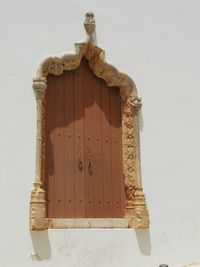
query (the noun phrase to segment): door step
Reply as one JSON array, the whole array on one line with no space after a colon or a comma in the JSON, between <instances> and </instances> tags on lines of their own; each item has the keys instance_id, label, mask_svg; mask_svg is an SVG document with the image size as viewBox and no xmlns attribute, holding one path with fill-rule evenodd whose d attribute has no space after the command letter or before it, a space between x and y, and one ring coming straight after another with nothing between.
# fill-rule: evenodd
<instances>
[{"instance_id":1,"label":"door step","mask_svg":"<svg viewBox=\"0 0 200 267\"><path fill-rule=\"evenodd\" d=\"M98 219L94 218L85 218L69 219L63 218L65 219L59 218L60 219L54 218L49 218L49 228L58 229L75 229L73 228L79 229L86 228L84 229L93 228L128 228L128 224L129 220L124 218L102 218Z\"/></svg>"}]
</instances>

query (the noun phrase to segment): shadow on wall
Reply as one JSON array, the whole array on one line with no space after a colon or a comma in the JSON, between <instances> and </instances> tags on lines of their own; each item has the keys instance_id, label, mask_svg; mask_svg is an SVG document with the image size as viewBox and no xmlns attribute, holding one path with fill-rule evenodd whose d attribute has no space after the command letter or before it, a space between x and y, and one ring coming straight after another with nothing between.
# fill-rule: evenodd
<instances>
[{"instance_id":1,"label":"shadow on wall","mask_svg":"<svg viewBox=\"0 0 200 267\"><path fill-rule=\"evenodd\" d=\"M48 231L42 231L40 232L32 232L30 233L32 241L34 251L31 256L32 260L35 261L47 260L51 258L51 248L48 233Z\"/></svg>"},{"instance_id":2,"label":"shadow on wall","mask_svg":"<svg viewBox=\"0 0 200 267\"><path fill-rule=\"evenodd\" d=\"M46 231L36 232L32 232L30 233L32 241L34 251L31 256L32 260L34 261L38 261L47 260L51 258L51 247L49 238L48 234L48 230ZM151 255L151 244L150 233L148 229L144 229L140 230L135 229L135 233L139 249L142 254L147 256Z\"/></svg>"},{"instance_id":3,"label":"shadow on wall","mask_svg":"<svg viewBox=\"0 0 200 267\"><path fill-rule=\"evenodd\" d=\"M141 229L143 230L136 229L135 232L139 248L141 253L145 255L151 255L151 241L149 229Z\"/></svg>"}]
</instances>

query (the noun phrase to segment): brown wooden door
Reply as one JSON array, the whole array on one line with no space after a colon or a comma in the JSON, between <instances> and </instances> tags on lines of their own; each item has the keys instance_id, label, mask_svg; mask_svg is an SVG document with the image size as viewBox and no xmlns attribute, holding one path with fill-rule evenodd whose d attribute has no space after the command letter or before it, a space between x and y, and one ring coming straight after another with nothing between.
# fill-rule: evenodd
<instances>
[{"instance_id":1,"label":"brown wooden door","mask_svg":"<svg viewBox=\"0 0 200 267\"><path fill-rule=\"evenodd\" d=\"M49 75L46 96L46 111L45 115L46 135L45 158L45 170L47 198L47 210L49 218L102 218L123 217L124 201L124 187L122 173L122 155L121 132L121 108L120 93L118 88L108 87L102 79L98 78L93 74L88 66L87 62L84 58L80 65L76 70L70 71L66 71L60 76Z\"/></svg>"}]
</instances>

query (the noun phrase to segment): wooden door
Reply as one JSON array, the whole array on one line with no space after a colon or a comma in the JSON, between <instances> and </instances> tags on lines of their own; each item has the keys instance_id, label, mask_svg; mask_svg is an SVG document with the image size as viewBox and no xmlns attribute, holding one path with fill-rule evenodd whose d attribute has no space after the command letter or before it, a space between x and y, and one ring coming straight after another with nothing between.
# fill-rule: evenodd
<instances>
[{"instance_id":1,"label":"wooden door","mask_svg":"<svg viewBox=\"0 0 200 267\"><path fill-rule=\"evenodd\" d=\"M45 157L45 173L47 197L47 210L49 218L116 218L123 217L124 203L124 184L122 174L122 155L121 132L121 102L119 89L114 87L108 87L103 80L95 76L91 71L86 60L84 58L80 65L76 70L70 71L66 71L60 76L49 75L46 95L45 130L46 134Z\"/></svg>"}]
</instances>

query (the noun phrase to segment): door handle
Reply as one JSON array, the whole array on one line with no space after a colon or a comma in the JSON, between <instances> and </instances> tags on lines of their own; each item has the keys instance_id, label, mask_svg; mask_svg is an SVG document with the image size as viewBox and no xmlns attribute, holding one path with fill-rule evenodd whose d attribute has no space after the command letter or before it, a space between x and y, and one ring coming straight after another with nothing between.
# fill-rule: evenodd
<instances>
[{"instance_id":1,"label":"door handle","mask_svg":"<svg viewBox=\"0 0 200 267\"><path fill-rule=\"evenodd\" d=\"M79 170L81 170L82 172L83 168L83 164L80 158L78 161L78 166Z\"/></svg>"},{"instance_id":2,"label":"door handle","mask_svg":"<svg viewBox=\"0 0 200 267\"><path fill-rule=\"evenodd\" d=\"M89 173L92 173L92 164L90 160L88 163L88 169Z\"/></svg>"}]
</instances>

